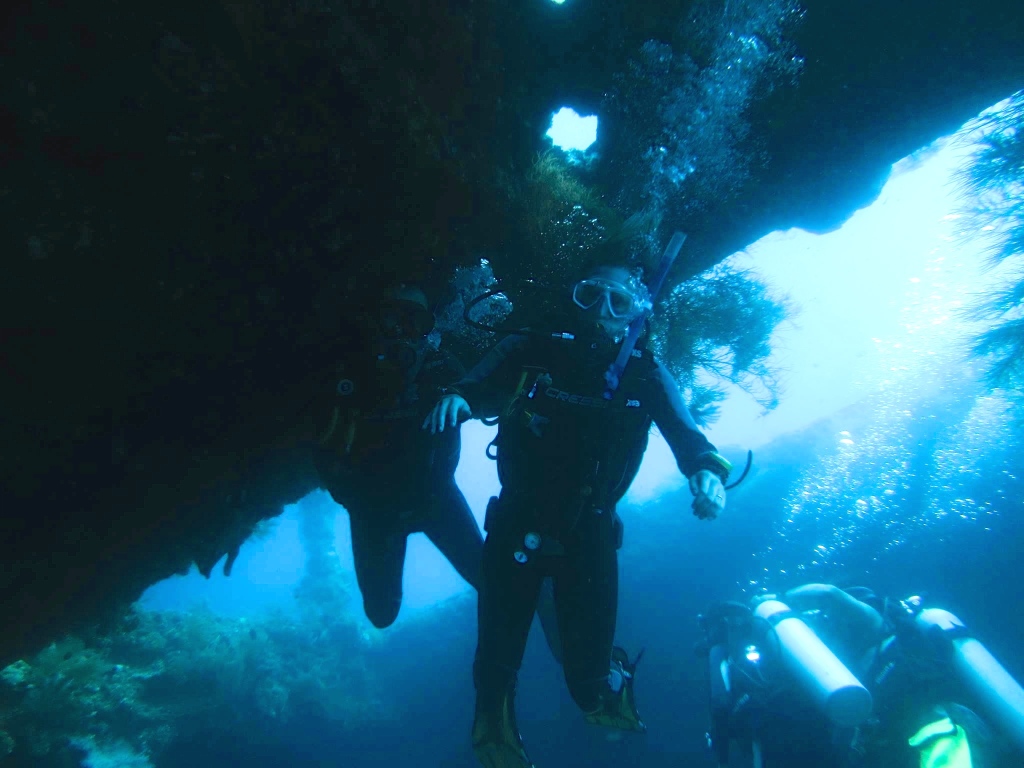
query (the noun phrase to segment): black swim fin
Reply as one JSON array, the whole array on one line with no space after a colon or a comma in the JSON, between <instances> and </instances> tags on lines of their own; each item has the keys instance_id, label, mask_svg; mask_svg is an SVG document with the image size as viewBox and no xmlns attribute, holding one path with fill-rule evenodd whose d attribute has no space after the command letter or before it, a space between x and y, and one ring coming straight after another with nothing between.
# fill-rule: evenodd
<instances>
[{"instance_id":1,"label":"black swim fin","mask_svg":"<svg viewBox=\"0 0 1024 768\"><path fill-rule=\"evenodd\" d=\"M634 691L634 677L636 668L643 654L642 650L633 662L630 662L627 654L622 648L615 646L612 651L611 674L617 673L622 676L622 684L616 692L609 687L602 699L602 707L597 711L585 714L586 722L620 730L644 733L647 729L640 717L636 707Z\"/></svg>"},{"instance_id":2,"label":"black swim fin","mask_svg":"<svg viewBox=\"0 0 1024 768\"><path fill-rule=\"evenodd\" d=\"M503 699L500 714L484 713L477 709L472 732L472 741L474 753L483 768L535 768L525 750L516 722L514 708L514 696L510 691Z\"/></svg>"}]
</instances>

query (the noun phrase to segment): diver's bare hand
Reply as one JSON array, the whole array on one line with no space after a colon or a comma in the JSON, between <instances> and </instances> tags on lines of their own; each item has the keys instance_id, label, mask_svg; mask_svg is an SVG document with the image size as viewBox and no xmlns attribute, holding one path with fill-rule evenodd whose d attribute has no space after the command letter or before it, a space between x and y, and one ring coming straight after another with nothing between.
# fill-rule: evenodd
<instances>
[{"instance_id":1,"label":"diver's bare hand","mask_svg":"<svg viewBox=\"0 0 1024 768\"><path fill-rule=\"evenodd\" d=\"M443 431L446 425L452 427L471 417L472 413L470 406L464 398L456 394L450 394L442 397L423 421L422 429L429 429L432 435Z\"/></svg>"},{"instance_id":2,"label":"diver's bare hand","mask_svg":"<svg viewBox=\"0 0 1024 768\"><path fill-rule=\"evenodd\" d=\"M720 478L714 473L708 470L700 470L689 479L690 489L695 498L692 506L694 515L700 519L714 519L725 510L726 498L726 493Z\"/></svg>"}]
</instances>

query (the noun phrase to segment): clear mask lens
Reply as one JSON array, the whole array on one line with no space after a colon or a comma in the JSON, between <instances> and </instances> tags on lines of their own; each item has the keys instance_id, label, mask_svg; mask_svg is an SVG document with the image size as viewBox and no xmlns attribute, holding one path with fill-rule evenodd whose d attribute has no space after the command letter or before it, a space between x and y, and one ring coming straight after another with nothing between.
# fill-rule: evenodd
<instances>
[{"instance_id":1,"label":"clear mask lens","mask_svg":"<svg viewBox=\"0 0 1024 768\"><path fill-rule=\"evenodd\" d=\"M573 296L574 304L585 310L589 310L602 301L606 301L611 316L618 318L623 318L634 314L637 302L635 296L625 287L619 284L604 280L589 279L578 282L574 287Z\"/></svg>"}]
</instances>

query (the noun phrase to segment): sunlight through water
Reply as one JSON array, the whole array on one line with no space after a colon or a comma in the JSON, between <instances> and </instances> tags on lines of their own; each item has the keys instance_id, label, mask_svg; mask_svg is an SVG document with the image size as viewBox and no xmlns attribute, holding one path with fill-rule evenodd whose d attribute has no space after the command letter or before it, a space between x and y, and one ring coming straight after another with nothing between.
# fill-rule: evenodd
<instances>
[{"instance_id":1,"label":"sunlight through water","mask_svg":"<svg viewBox=\"0 0 1024 768\"><path fill-rule=\"evenodd\" d=\"M596 141L597 135L598 119L595 115L581 116L569 107L562 107L559 111L553 114L551 125L545 135L552 140L554 146L567 151L583 151L587 149Z\"/></svg>"}]
</instances>

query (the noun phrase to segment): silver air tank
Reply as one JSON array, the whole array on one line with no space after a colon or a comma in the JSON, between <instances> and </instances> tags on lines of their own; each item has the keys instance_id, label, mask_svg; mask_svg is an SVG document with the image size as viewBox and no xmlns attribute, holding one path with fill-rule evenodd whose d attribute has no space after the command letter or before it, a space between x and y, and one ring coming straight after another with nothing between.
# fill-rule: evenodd
<instances>
[{"instance_id":1,"label":"silver air tank","mask_svg":"<svg viewBox=\"0 0 1024 768\"><path fill-rule=\"evenodd\" d=\"M755 607L755 615L766 620L773 625L782 653L783 663L786 669L832 722L842 727L854 727L865 721L872 711L872 696L864 686L821 640L805 622L785 604L777 600L765 600Z\"/></svg>"},{"instance_id":2,"label":"silver air tank","mask_svg":"<svg viewBox=\"0 0 1024 768\"><path fill-rule=\"evenodd\" d=\"M933 626L951 634L951 641L954 652L954 665L959 677L977 699L982 711L1020 751L1024 753L1024 690L983 645L976 639L968 635L965 625L953 614L943 609L929 608L917 614L916 621L921 628L926 630Z\"/></svg>"}]
</instances>

